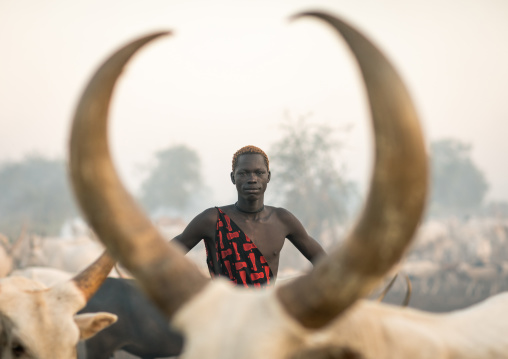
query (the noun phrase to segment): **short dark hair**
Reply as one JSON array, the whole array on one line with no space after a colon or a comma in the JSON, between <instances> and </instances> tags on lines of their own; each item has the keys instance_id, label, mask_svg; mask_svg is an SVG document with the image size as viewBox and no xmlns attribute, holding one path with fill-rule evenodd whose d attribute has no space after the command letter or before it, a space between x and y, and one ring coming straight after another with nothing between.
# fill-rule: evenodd
<instances>
[{"instance_id":1,"label":"short dark hair","mask_svg":"<svg viewBox=\"0 0 508 359\"><path fill-rule=\"evenodd\" d=\"M263 156L266 165L268 170L269 170L269 162L268 157L264 151L257 147L255 146L249 145L243 147L234 153L232 161L232 168L233 172L237 164L239 156L243 155L244 154L259 154Z\"/></svg>"}]
</instances>

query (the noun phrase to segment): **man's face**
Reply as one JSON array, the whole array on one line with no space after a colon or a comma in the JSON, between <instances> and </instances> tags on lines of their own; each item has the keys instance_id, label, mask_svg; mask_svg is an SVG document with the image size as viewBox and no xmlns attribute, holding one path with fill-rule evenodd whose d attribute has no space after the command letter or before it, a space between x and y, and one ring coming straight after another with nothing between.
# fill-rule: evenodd
<instances>
[{"instance_id":1,"label":"man's face","mask_svg":"<svg viewBox=\"0 0 508 359\"><path fill-rule=\"evenodd\" d=\"M239 195L244 197L250 200L254 200L262 197L270 180L270 174L265 163L263 156L259 154L243 154L238 157L237 165L231 175L231 180L236 186Z\"/></svg>"}]
</instances>

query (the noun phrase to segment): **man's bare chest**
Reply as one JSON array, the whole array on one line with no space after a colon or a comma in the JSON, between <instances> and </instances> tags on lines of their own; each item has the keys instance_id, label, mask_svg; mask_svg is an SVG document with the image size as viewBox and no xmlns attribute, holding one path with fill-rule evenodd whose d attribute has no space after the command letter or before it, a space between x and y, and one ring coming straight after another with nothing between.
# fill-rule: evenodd
<instances>
[{"instance_id":1,"label":"man's bare chest","mask_svg":"<svg viewBox=\"0 0 508 359\"><path fill-rule=\"evenodd\" d=\"M287 234L282 227L283 227L280 223L274 222L252 221L237 219L235 222L244 233L256 246L267 259L271 257L277 257L282 249Z\"/></svg>"}]
</instances>

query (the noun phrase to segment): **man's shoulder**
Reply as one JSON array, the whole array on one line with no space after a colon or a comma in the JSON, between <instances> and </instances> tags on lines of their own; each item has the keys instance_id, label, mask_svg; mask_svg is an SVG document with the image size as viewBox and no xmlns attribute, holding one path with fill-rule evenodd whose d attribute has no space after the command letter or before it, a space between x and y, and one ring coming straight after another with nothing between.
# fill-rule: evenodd
<instances>
[{"instance_id":1,"label":"man's shoulder","mask_svg":"<svg viewBox=\"0 0 508 359\"><path fill-rule=\"evenodd\" d=\"M300 222L295 215L288 210L282 207L271 207L272 215L270 216L271 218L269 221L272 223L276 223L279 228L283 230L287 231L286 236L298 231L301 226Z\"/></svg>"},{"instance_id":2,"label":"man's shoulder","mask_svg":"<svg viewBox=\"0 0 508 359\"><path fill-rule=\"evenodd\" d=\"M232 208L235 206L233 205L228 205L224 206L220 206L212 207L206 209L202 212L196 216L196 218L200 218L202 220L206 219L215 221L218 217L219 210L221 210L226 213Z\"/></svg>"},{"instance_id":3,"label":"man's shoulder","mask_svg":"<svg viewBox=\"0 0 508 359\"><path fill-rule=\"evenodd\" d=\"M218 211L217 211L216 207L211 207L202 211L202 212L195 216L192 222L199 223L203 223L214 222L217 218Z\"/></svg>"},{"instance_id":4,"label":"man's shoulder","mask_svg":"<svg viewBox=\"0 0 508 359\"><path fill-rule=\"evenodd\" d=\"M216 210L217 210L217 208L223 211L227 211L231 210L235 207L234 204L228 204L230 205L217 206L213 208Z\"/></svg>"},{"instance_id":5,"label":"man's shoulder","mask_svg":"<svg viewBox=\"0 0 508 359\"><path fill-rule=\"evenodd\" d=\"M292 220L296 218L290 211L282 207L277 207L269 206L268 208L272 210L273 212L280 220L285 221Z\"/></svg>"},{"instance_id":6,"label":"man's shoulder","mask_svg":"<svg viewBox=\"0 0 508 359\"><path fill-rule=\"evenodd\" d=\"M217 212L217 208L219 207L211 207L206 209L200 214L216 214Z\"/></svg>"}]
</instances>

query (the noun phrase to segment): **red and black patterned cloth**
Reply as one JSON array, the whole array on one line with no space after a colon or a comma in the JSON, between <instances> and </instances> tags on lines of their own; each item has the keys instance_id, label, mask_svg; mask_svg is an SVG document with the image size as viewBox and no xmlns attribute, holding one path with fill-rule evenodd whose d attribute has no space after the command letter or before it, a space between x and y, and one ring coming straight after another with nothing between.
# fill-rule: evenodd
<instances>
[{"instance_id":1,"label":"red and black patterned cloth","mask_svg":"<svg viewBox=\"0 0 508 359\"><path fill-rule=\"evenodd\" d=\"M206 259L209 270L212 277L222 276L228 278L237 285L241 285L247 287L261 287L270 285L273 281L273 276L270 268L264 257L254 243L249 238L220 208L216 207L218 211L218 217L215 238L215 250L212 250L205 240L206 254Z\"/></svg>"}]
</instances>

